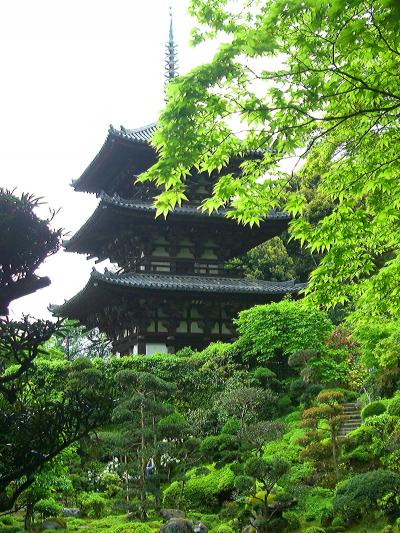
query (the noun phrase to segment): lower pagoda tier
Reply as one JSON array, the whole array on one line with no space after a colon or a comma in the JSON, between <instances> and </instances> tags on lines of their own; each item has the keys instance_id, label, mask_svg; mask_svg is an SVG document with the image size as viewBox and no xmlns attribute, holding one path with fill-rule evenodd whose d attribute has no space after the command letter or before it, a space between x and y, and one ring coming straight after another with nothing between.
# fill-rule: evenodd
<instances>
[{"instance_id":1,"label":"lower pagoda tier","mask_svg":"<svg viewBox=\"0 0 400 533\"><path fill-rule=\"evenodd\" d=\"M261 304L280 300L286 295L296 296L306 285L289 282L275 282L246 278L231 278L225 277L143 273L129 273L119 274L106 271L102 274L93 269L89 281L83 290L64 304L50 308L54 315L78 320L89 328L97 328L108 335L112 342L115 354L151 354L156 352L173 353L188 345L194 349L202 349L211 342L218 341L230 342L237 337L233 321L239 312L256 304Z\"/></svg>"}]
</instances>

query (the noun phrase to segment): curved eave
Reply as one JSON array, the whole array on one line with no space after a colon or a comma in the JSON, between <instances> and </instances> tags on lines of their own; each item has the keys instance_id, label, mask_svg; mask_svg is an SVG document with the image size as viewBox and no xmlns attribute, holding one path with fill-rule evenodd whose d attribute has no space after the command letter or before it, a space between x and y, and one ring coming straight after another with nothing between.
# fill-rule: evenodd
<instances>
[{"instance_id":1,"label":"curved eave","mask_svg":"<svg viewBox=\"0 0 400 533\"><path fill-rule=\"evenodd\" d=\"M152 204L121 198L117 196L112 197L104 193L100 193L100 201L94 212L85 223L68 241L64 241L63 245L66 251L79 253L94 254L93 241L103 238L102 223L106 223L111 211L114 217L120 215L124 217L131 217L131 226L133 229L133 222L140 219L157 224L159 220L155 219L156 211ZM196 220L201 221L214 220L218 219L233 227L237 224L234 220L227 218L228 209L224 209L210 213L200 211L196 206L185 205L176 208L168 215L168 219L172 221L192 221ZM250 230L255 233L262 233L269 232L273 223L279 226L279 230L283 231L291 217L287 213L275 211L270 213L259 227Z\"/></svg>"},{"instance_id":2,"label":"curved eave","mask_svg":"<svg viewBox=\"0 0 400 533\"><path fill-rule=\"evenodd\" d=\"M201 297L207 294L207 298L217 297L229 300L234 299L246 299L253 304L264 300L280 298L286 295L296 295L307 286L303 284L297 284L292 281L284 282L271 282L247 278L226 278L199 276L185 276L162 274L144 274L140 273L120 274L114 274L107 271L103 274L93 270L86 286L72 298L61 305L53 305L49 307L54 316L80 319L90 313L99 312L104 307L117 304L121 296L131 294L129 301L135 306L134 296L171 294L181 295L186 293L192 297Z\"/></svg>"},{"instance_id":3,"label":"curved eave","mask_svg":"<svg viewBox=\"0 0 400 533\"><path fill-rule=\"evenodd\" d=\"M71 184L76 191L98 193L107 186L107 182L113 179L113 175L124 168L127 160L139 160L146 153L148 158L156 160L156 153L149 143L156 128L154 123L147 126L133 130L127 129L121 126L120 130L110 126L105 142L98 153L79 178L75 180Z\"/></svg>"}]
</instances>

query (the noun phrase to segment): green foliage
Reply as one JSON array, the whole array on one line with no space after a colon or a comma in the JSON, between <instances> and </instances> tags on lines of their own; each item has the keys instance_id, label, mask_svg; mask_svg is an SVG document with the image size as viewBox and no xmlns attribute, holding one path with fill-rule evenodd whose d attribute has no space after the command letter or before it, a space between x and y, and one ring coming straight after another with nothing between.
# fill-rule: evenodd
<instances>
[{"instance_id":1,"label":"green foliage","mask_svg":"<svg viewBox=\"0 0 400 533\"><path fill-rule=\"evenodd\" d=\"M400 417L400 395L396 395L390 402L387 409L388 414L392 416L396 416Z\"/></svg>"},{"instance_id":2,"label":"green foliage","mask_svg":"<svg viewBox=\"0 0 400 533\"><path fill-rule=\"evenodd\" d=\"M229 206L228 216L252 225L263 221L272 208L282 207L292 214L291 232L313 252L327 253L311 276L310 290L313 300L325 306L357 301L367 311L398 314L399 257L397 249L398 213L399 80L391 74L399 69L398 38L400 31L399 3L387 0L377 0L373 3L362 0L328 2L271 0L260 2L193 0L190 12L198 19L193 39L195 43L205 40L223 40L212 61L174 80L168 87L168 104L161 116L153 141L162 157L139 181L151 180L164 189L155 202L158 214L165 213L184 200L188 177L193 168L214 175L219 173L211 195L201 206L208 211ZM306 162L300 172L309 182L318 175L318 189L332 208L319 222L307 218L308 196L291 186L292 174L282 172L280 165L292 157ZM238 169L221 172L231 158L262 149L260 158L249 157Z\"/></svg>"},{"instance_id":3,"label":"green foliage","mask_svg":"<svg viewBox=\"0 0 400 533\"><path fill-rule=\"evenodd\" d=\"M8 305L14 299L31 293L50 284L50 280L46 277L36 277L35 272L38 267L47 257L56 253L60 245L61 230L53 230L50 226L52 215L47 219L41 219L35 214L35 210L41 205L41 199L25 193L18 197L12 192L0 186L0 315L8 315Z\"/></svg>"},{"instance_id":4,"label":"green foliage","mask_svg":"<svg viewBox=\"0 0 400 533\"><path fill-rule=\"evenodd\" d=\"M293 260L289 255L280 237L275 237L252 249L243 256L239 258L235 258L228 262L226 266L228 273L243 274L247 277L272 281L282 281L295 279L296 273Z\"/></svg>"},{"instance_id":5,"label":"green foliage","mask_svg":"<svg viewBox=\"0 0 400 533\"><path fill-rule=\"evenodd\" d=\"M311 526L313 527L306 528L304 531L304 533L326 533L326 530L323 528L315 526Z\"/></svg>"},{"instance_id":6,"label":"green foliage","mask_svg":"<svg viewBox=\"0 0 400 533\"><path fill-rule=\"evenodd\" d=\"M234 475L228 465L220 469L211 471L205 475L190 477L186 483L184 489L184 502L189 509L204 512L218 510L224 501L229 499L232 494L234 483ZM179 500L180 490L180 484L174 481L164 492L163 499L163 505L166 507L174 507Z\"/></svg>"},{"instance_id":7,"label":"green foliage","mask_svg":"<svg viewBox=\"0 0 400 533\"><path fill-rule=\"evenodd\" d=\"M100 518L104 513L107 505L107 501L101 494L92 492L81 495L81 504L82 510L87 517L91 518Z\"/></svg>"},{"instance_id":8,"label":"green foliage","mask_svg":"<svg viewBox=\"0 0 400 533\"><path fill-rule=\"evenodd\" d=\"M212 532L213 533L234 533L234 531L231 526L230 526L227 524L219 524L215 529L211 530Z\"/></svg>"},{"instance_id":9,"label":"green foliage","mask_svg":"<svg viewBox=\"0 0 400 533\"><path fill-rule=\"evenodd\" d=\"M340 515L350 521L355 521L359 520L368 513L379 508L379 500L390 492L400 490L400 475L387 470L379 469L357 475L339 484L333 501L333 509L335 513Z\"/></svg>"},{"instance_id":10,"label":"green foliage","mask_svg":"<svg viewBox=\"0 0 400 533\"><path fill-rule=\"evenodd\" d=\"M153 533L153 530L148 524L140 522L128 522L130 523L120 524L115 526L111 529L111 533Z\"/></svg>"},{"instance_id":11,"label":"green foliage","mask_svg":"<svg viewBox=\"0 0 400 533\"><path fill-rule=\"evenodd\" d=\"M322 347L325 338L331 330L332 326L326 315L317 309L305 307L302 302L294 302L285 300L278 303L256 306L240 313L236 322L240 335L240 345L244 347L247 356L250 360L255 359L260 365L273 359L278 359L286 358L295 352L304 349Z\"/></svg>"},{"instance_id":12,"label":"green foliage","mask_svg":"<svg viewBox=\"0 0 400 533\"><path fill-rule=\"evenodd\" d=\"M301 525L300 521L299 516L298 514L292 511L288 511L282 515L285 519L287 523L287 531L290 532L297 531L300 529Z\"/></svg>"},{"instance_id":13,"label":"green foliage","mask_svg":"<svg viewBox=\"0 0 400 533\"><path fill-rule=\"evenodd\" d=\"M386 412L386 407L382 402L378 401L375 401L370 403L363 408L361 412L361 417L363 421L370 417L380 415Z\"/></svg>"},{"instance_id":14,"label":"green foliage","mask_svg":"<svg viewBox=\"0 0 400 533\"><path fill-rule=\"evenodd\" d=\"M42 499L38 501L35 505L34 510L41 515L42 518L55 517L59 516L61 514L62 506L53 498L45 498L47 499Z\"/></svg>"}]
</instances>

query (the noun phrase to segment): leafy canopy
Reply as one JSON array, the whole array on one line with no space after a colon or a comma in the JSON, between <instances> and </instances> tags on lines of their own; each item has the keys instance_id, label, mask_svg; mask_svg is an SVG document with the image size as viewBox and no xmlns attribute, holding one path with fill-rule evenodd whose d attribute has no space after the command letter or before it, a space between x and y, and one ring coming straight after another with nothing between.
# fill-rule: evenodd
<instances>
[{"instance_id":1,"label":"leafy canopy","mask_svg":"<svg viewBox=\"0 0 400 533\"><path fill-rule=\"evenodd\" d=\"M174 80L168 88L168 104L161 116L154 141L161 158L140 180L150 179L165 189L156 200L157 213L164 214L185 199L185 183L193 169L207 173L220 170L233 157L258 151L258 155L243 162L240 175L229 173L222 175L215 185L212 196L204 201L202 208L209 211L225 206L232 208L228 215L243 223L256 224L274 207L284 208L293 215L301 214L306 207L306 196L295 192L288 193L291 175L282 171L282 162L297 160L296 172L309 156L314 157L310 170L321 175L319 187L334 210L314 224L300 216L292 221L291 232L313 251L327 253L320 265L312 274L309 289L314 300L326 306L358 300L369 312L397 314L400 301L400 259L398 238L400 197L399 172L400 167L399 144L400 83L398 75L400 63L400 4L395 0L291 0L240 0L192 0L191 11L199 24L193 33L194 43L220 36L224 41L211 61Z\"/></svg>"}]
</instances>

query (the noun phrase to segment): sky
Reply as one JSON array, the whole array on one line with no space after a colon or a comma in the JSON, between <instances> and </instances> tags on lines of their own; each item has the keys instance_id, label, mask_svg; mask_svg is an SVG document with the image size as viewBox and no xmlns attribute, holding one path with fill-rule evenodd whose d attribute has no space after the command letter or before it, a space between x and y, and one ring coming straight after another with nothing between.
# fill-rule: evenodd
<instances>
[{"instance_id":1,"label":"sky","mask_svg":"<svg viewBox=\"0 0 400 533\"><path fill-rule=\"evenodd\" d=\"M52 209L61 209L53 224L73 235L92 213L98 202L94 195L74 192L69 183L81 175L103 144L110 124L134 128L154 122L163 106L164 53L169 27L169 5L173 8L175 38L179 52L179 72L183 73L211 58L214 50L212 43L194 49L189 47L190 31L195 22L187 15L188 0L34 0L14 0L0 3L0 118L0 185L21 192L29 192L44 198ZM77 254L61 251L48 259L37 271L37 275L50 276L51 286L11 303L11 318L25 313L37 318L50 318L47 307L50 303L60 304L85 286L94 263ZM46 217L49 207L43 206L39 214Z\"/></svg>"}]
</instances>

